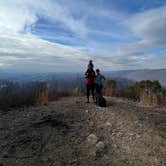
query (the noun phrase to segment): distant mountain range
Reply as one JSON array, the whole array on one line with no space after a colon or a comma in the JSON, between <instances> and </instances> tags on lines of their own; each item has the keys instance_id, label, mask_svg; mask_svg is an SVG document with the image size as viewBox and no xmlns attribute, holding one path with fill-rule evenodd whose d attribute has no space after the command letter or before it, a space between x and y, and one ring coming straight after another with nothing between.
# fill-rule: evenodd
<instances>
[{"instance_id":1,"label":"distant mountain range","mask_svg":"<svg viewBox=\"0 0 166 166\"><path fill-rule=\"evenodd\" d=\"M111 71L103 72L104 75L111 79L121 80L121 82L125 81L126 79L126 82L133 82L143 80L159 80L162 86L165 87L166 87L166 69L145 69L143 70L127 70L115 71ZM9 80L21 82L36 81L58 80L62 80L66 82L69 81L69 82L73 80L84 80L84 73L42 73L39 74L29 73L24 74L14 73L0 72L0 80L5 79L5 80Z\"/></svg>"},{"instance_id":2,"label":"distant mountain range","mask_svg":"<svg viewBox=\"0 0 166 166\"><path fill-rule=\"evenodd\" d=\"M143 70L127 70L121 71L105 72L105 73L108 77L112 78L116 78L118 77L127 79L133 81L150 80L159 80L162 86L165 87L166 87L166 69L145 69Z\"/></svg>"}]
</instances>

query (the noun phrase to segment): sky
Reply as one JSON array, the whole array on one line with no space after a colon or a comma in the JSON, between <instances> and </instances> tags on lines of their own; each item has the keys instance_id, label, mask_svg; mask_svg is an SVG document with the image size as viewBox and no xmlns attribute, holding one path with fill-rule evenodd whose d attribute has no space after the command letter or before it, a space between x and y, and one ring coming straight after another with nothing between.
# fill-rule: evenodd
<instances>
[{"instance_id":1,"label":"sky","mask_svg":"<svg viewBox=\"0 0 166 166\"><path fill-rule=\"evenodd\" d=\"M99 68L106 71L119 70L150 69L166 68L166 0L91 0L13 0L0 0L0 71L33 72L77 72L85 70L90 59L93 60L95 68Z\"/></svg>"}]
</instances>

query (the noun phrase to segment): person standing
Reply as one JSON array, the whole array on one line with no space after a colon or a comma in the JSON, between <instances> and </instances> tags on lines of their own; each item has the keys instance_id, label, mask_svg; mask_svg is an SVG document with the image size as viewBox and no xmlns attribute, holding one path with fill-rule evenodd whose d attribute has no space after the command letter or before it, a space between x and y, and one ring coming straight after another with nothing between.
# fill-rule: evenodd
<instances>
[{"instance_id":1,"label":"person standing","mask_svg":"<svg viewBox=\"0 0 166 166\"><path fill-rule=\"evenodd\" d=\"M96 98L96 103L100 102L97 100L101 100L99 99L103 96L102 92L103 84L103 80L107 79L101 74L100 75L100 70L98 69L96 69L96 74L94 83L95 83Z\"/></svg>"},{"instance_id":2,"label":"person standing","mask_svg":"<svg viewBox=\"0 0 166 166\"><path fill-rule=\"evenodd\" d=\"M90 92L91 92L93 100L94 101L95 100L94 93L95 88L94 85L95 75L95 71L93 70L93 66L92 62L88 64L88 68L86 72L85 71L86 85L86 89L87 99L87 103L89 103Z\"/></svg>"}]
</instances>

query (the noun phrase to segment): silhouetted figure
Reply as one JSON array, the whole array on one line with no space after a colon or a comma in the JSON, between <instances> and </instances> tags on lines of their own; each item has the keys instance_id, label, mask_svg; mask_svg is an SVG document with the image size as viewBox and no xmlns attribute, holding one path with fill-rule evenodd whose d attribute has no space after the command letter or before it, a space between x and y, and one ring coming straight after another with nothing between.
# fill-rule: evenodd
<instances>
[{"instance_id":1,"label":"silhouetted figure","mask_svg":"<svg viewBox=\"0 0 166 166\"><path fill-rule=\"evenodd\" d=\"M95 79L94 83L95 81L95 85L96 99L96 103L97 105L105 107L106 105L106 101L103 96L102 92L103 84L103 80L107 79L101 74L100 75L100 70L98 69L96 69L96 74Z\"/></svg>"},{"instance_id":2,"label":"silhouetted figure","mask_svg":"<svg viewBox=\"0 0 166 166\"><path fill-rule=\"evenodd\" d=\"M94 67L93 62L94 61L90 60L88 65L88 69L93 69Z\"/></svg>"},{"instance_id":3,"label":"silhouetted figure","mask_svg":"<svg viewBox=\"0 0 166 166\"><path fill-rule=\"evenodd\" d=\"M95 89L94 85L95 73L93 69L92 62L91 60L91 63L88 64L88 68L86 72L85 71L86 84L87 98L87 103L89 103L90 91L92 94L93 100L94 102L94 87Z\"/></svg>"}]
</instances>

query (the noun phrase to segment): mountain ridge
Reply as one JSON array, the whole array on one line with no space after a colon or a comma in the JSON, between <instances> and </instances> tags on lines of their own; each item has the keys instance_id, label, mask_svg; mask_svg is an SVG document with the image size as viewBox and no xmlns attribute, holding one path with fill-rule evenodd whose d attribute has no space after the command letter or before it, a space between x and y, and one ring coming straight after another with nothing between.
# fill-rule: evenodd
<instances>
[{"instance_id":1,"label":"mountain ridge","mask_svg":"<svg viewBox=\"0 0 166 166\"><path fill-rule=\"evenodd\" d=\"M166 69L142 69L138 70L128 70L110 71L101 71L105 76L111 79L118 78L122 78L127 79L133 81L150 80L159 80L162 86L165 87L166 87ZM46 81L52 79L56 79L54 80L65 79L66 77L66 80L74 79L77 77L84 79L84 72L71 73L65 72L59 72L52 73L54 72L48 73L16 73L0 72L0 79L5 79L13 81L25 82L30 81Z\"/></svg>"},{"instance_id":2,"label":"mountain ridge","mask_svg":"<svg viewBox=\"0 0 166 166\"><path fill-rule=\"evenodd\" d=\"M165 87L166 87L166 69L144 69L142 70L129 70L110 72L105 72L108 77L113 78L119 77L128 79L132 81L150 80L159 80L162 86Z\"/></svg>"}]
</instances>

